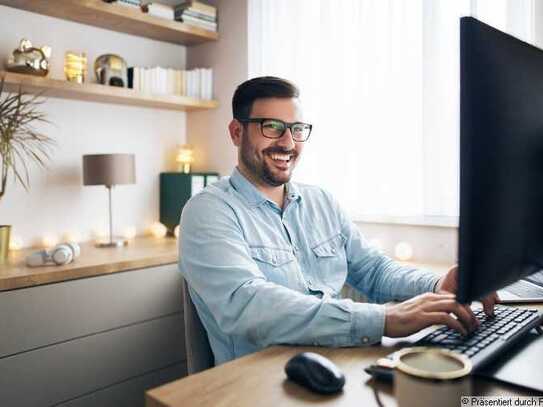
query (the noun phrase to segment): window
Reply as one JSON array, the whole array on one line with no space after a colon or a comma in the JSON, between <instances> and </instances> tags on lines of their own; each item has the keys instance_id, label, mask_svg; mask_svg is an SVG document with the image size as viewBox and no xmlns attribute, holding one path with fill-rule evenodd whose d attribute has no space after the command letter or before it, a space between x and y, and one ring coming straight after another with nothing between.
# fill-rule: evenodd
<instances>
[{"instance_id":1,"label":"window","mask_svg":"<svg viewBox=\"0 0 543 407\"><path fill-rule=\"evenodd\" d=\"M295 82L301 89L306 121L314 125L311 139L294 175L296 181L320 185L332 193L356 220L365 215L392 216L458 216L459 69L459 18L464 15L472 15L499 28L530 42L533 38L533 0L463 0L445 1L421 0L249 0L249 76L273 75L287 78Z\"/></svg>"}]
</instances>

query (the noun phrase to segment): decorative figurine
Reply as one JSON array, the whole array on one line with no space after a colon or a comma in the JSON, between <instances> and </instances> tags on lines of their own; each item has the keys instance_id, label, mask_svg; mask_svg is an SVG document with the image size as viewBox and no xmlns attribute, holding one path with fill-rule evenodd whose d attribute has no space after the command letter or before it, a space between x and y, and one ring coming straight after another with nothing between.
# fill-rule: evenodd
<instances>
[{"instance_id":1,"label":"decorative figurine","mask_svg":"<svg viewBox=\"0 0 543 407\"><path fill-rule=\"evenodd\" d=\"M111 54L105 54L98 57L95 61L94 66L97 82L101 84L119 87L128 87L127 76L127 65L123 58L117 55Z\"/></svg>"},{"instance_id":2,"label":"decorative figurine","mask_svg":"<svg viewBox=\"0 0 543 407\"><path fill-rule=\"evenodd\" d=\"M66 51L65 55L64 68L65 76L68 81L83 84L87 76L87 57L85 52L75 51Z\"/></svg>"},{"instance_id":3,"label":"decorative figurine","mask_svg":"<svg viewBox=\"0 0 543 407\"><path fill-rule=\"evenodd\" d=\"M26 39L22 39L18 48L14 50L12 55L8 59L6 65L6 71L39 76L46 76L49 71L49 59L51 56L51 48L48 46L44 46L40 48L33 47L30 41Z\"/></svg>"}]
</instances>

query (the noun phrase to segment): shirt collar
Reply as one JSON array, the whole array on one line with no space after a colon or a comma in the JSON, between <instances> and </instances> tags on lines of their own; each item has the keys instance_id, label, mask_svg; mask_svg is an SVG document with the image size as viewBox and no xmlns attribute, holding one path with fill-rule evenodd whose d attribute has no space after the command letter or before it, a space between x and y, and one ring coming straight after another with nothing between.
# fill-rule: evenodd
<instances>
[{"instance_id":1,"label":"shirt collar","mask_svg":"<svg viewBox=\"0 0 543 407\"><path fill-rule=\"evenodd\" d=\"M230 182L235 189L247 200L250 205L254 206L258 206L269 200L266 196L253 185L236 167L234 169L230 178ZM290 182L286 184L286 189L287 199L291 201L297 200L301 197L297 186Z\"/></svg>"}]
</instances>

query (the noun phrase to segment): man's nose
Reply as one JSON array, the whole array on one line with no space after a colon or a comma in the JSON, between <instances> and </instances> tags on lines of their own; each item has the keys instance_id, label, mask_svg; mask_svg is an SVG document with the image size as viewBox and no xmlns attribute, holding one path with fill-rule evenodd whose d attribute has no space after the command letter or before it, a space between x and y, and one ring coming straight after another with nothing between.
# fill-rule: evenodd
<instances>
[{"instance_id":1,"label":"man's nose","mask_svg":"<svg viewBox=\"0 0 543 407\"><path fill-rule=\"evenodd\" d=\"M290 128L287 128L284 132L282 136L278 139L278 144L288 149L289 150L294 149L295 145L295 143Z\"/></svg>"}]
</instances>

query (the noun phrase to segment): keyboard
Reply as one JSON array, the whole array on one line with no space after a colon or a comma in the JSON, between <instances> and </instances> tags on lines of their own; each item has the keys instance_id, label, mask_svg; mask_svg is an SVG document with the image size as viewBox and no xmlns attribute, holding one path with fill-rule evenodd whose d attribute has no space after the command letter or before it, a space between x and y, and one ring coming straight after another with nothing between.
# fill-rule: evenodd
<instances>
[{"instance_id":1,"label":"keyboard","mask_svg":"<svg viewBox=\"0 0 543 407\"><path fill-rule=\"evenodd\" d=\"M479 328L467 336L463 336L458 332L445 326L437 329L416 342L416 346L438 346L464 354L472 361L474 371L484 366L495 358L533 328L539 327L543 316L535 309L516 308L496 305L494 309L495 313L495 318L488 318L482 309L474 309L474 313L481 323Z\"/></svg>"},{"instance_id":2,"label":"keyboard","mask_svg":"<svg viewBox=\"0 0 543 407\"><path fill-rule=\"evenodd\" d=\"M504 288L504 290L523 298L543 298L543 288L536 285L523 280L520 280Z\"/></svg>"}]
</instances>

